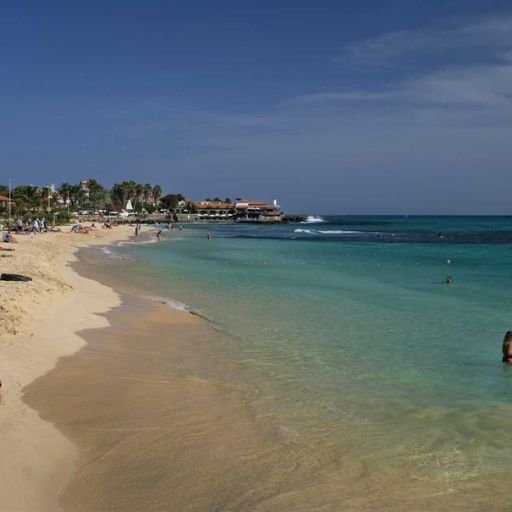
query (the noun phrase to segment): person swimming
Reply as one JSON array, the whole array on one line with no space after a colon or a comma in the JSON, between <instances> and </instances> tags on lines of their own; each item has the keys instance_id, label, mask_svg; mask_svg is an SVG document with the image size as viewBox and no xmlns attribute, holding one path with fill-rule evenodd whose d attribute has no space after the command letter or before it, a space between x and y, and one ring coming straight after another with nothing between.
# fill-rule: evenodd
<instances>
[{"instance_id":1,"label":"person swimming","mask_svg":"<svg viewBox=\"0 0 512 512\"><path fill-rule=\"evenodd\" d=\"M446 277L445 283L447 284L451 284L453 280L452 275L451 277L450 275Z\"/></svg>"},{"instance_id":2,"label":"person swimming","mask_svg":"<svg viewBox=\"0 0 512 512\"><path fill-rule=\"evenodd\" d=\"M508 364L512 364L512 331L507 331L504 337L502 345L502 362L504 362Z\"/></svg>"}]
</instances>

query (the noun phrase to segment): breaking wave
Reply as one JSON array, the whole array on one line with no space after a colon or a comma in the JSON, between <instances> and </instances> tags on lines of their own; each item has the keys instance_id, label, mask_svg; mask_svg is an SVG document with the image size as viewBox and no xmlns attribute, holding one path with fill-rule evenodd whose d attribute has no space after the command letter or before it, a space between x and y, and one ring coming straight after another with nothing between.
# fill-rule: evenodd
<instances>
[{"instance_id":1,"label":"breaking wave","mask_svg":"<svg viewBox=\"0 0 512 512\"><path fill-rule=\"evenodd\" d=\"M300 223L304 223L309 224L317 223L320 223L327 222L320 216L308 215L305 220Z\"/></svg>"},{"instance_id":2,"label":"breaking wave","mask_svg":"<svg viewBox=\"0 0 512 512\"><path fill-rule=\"evenodd\" d=\"M343 230L320 230L308 229L298 228L294 230L294 233L300 233L314 235L331 235L350 234L354 234L365 233L361 231Z\"/></svg>"}]
</instances>

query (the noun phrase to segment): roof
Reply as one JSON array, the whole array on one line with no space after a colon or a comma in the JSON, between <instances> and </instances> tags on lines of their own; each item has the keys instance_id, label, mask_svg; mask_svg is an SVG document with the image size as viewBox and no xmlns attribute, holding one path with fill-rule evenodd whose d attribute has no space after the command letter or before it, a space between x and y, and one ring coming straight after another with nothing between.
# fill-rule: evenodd
<instances>
[{"instance_id":1,"label":"roof","mask_svg":"<svg viewBox=\"0 0 512 512\"><path fill-rule=\"evenodd\" d=\"M262 208L266 209L270 208L274 208L279 209L275 205L266 203L266 202L258 200L244 200L242 201L238 201L236 204L236 208Z\"/></svg>"},{"instance_id":2,"label":"roof","mask_svg":"<svg viewBox=\"0 0 512 512\"><path fill-rule=\"evenodd\" d=\"M197 208L204 209L229 209L233 207L234 207L234 205L230 203L211 201L201 201L195 203Z\"/></svg>"},{"instance_id":3,"label":"roof","mask_svg":"<svg viewBox=\"0 0 512 512\"><path fill-rule=\"evenodd\" d=\"M5 201L11 201L8 197L1 195L0 196L0 201L4 202Z\"/></svg>"}]
</instances>

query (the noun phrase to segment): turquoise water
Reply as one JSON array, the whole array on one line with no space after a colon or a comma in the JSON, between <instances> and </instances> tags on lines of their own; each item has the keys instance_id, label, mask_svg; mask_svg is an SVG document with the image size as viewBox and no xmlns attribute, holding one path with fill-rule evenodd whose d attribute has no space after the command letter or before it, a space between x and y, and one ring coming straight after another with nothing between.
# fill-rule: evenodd
<instances>
[{"instance_id":1,"label":"turquoise water","mask_svg":"<svg viewBox=\"0 0 512 512\"><path fill-rule=\"evenodd\" d=\"M460 506L489 500L488 492L505 498L512 461L509 434L512 417L512 369L500 363L502 335L512 327L512 219L501 217L464 218L458 217L325 217L323 222L277 226L217 225L191 226L164 232L161 243L123 246L117 250L134 258L127 266L150 296L168 297L201 314L236 340L239 369L259 390L249 399L257 420L273 422L321 458L329 454L344 459L344 475L350 474L364 462L370 492L389 492L393 496L414 492L421 496L456 496ZM451 285L444 284L447 274L454 278Z\"/></svg>"}]
</instances>

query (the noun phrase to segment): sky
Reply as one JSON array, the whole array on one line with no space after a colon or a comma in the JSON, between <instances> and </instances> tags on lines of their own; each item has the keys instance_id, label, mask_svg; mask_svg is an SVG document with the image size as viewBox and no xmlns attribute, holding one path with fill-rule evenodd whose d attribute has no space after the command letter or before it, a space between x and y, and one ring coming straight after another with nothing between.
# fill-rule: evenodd
<instances>
[{"instance_id":1,"label":"sky","mask_svg":"<svg viewBox=\"0 0 512 512\"><path fill-rule=\"evenodd\" d=\"M392 214L512 214L512 5L510 1L445 0L229 1L40 1L0 1L0 184L58 184L92 177L107 186L124 179L161 185L165 193L181 193L197 201L208 196L277 200L287 213Z\"/></svg>"}]
</instances>

